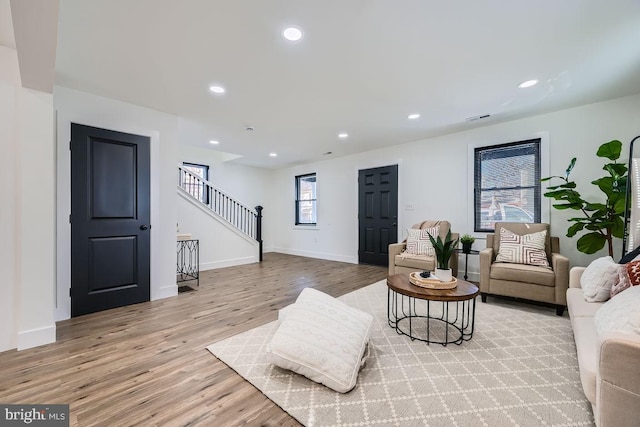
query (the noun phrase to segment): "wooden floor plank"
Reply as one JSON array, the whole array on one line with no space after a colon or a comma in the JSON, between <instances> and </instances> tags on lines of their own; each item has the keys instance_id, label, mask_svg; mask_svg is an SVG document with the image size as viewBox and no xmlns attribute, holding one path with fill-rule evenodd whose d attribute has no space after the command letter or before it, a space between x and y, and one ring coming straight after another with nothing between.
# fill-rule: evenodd
<instances>
[{"instance_id":1,"label":"wooden floor plank","mask_svg":"<svg viewBox=\"0 0 640 427\"><path fill-rule=\"evenodd\" d=\"M0 353L0 403L70 403L72 426L235 426L239 425L298 426L297 422L241 377L204 349L208 345L276 319L278 310L294 301L304 287L313 287L337 297L385 278L387 273L386 267L348 264L268 252L261 263L201 272L199 289L170 298L106 311L57 322L57 343L18 352L13 350Z\"/></svg>"}]
</instances>

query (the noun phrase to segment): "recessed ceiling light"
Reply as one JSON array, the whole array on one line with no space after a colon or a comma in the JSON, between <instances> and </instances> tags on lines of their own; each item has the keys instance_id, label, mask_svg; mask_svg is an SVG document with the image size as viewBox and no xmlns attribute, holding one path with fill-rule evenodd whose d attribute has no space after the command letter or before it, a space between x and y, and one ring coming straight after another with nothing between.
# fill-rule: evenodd
<instances>
[{"instance_id":1,"label":"recessed ceiling light","mask_svg":"<svg viewBox=\"0 0 640 427\"><path fill-rule=\"evenodd\" d=\"M411 113L413 114L408 115L408 119L416 119L420 117L420 114L416 113Z\"/></svg>"},{"instance_id":2,"label":"recessed ceiling light","mask_svg":"<svg viewBox=\"0 0 640 427\"><path fill-rule=\"evenodd\" d=\"M219 141L215 140L210 140L209 142L212 144L216 145L219 144Z\"/></svg>"},{"instance_id":3,"label":"recessed ceiling light","mask_svg":"<svg viewBox=\"0 0 640 427\"><path fill-rule=\"evenodd\" d=\"M225 93L226 90L221 86L215 85L213 85L209 87L209 89L210 91L216 94L221 94Z\"/></svg>"},{"instance_id":4,"label":"recessed ceiling light","mask_svg":"<svg viewBox=\"0 0 640 427\"><path fill-rule=\"evenodd\" d=\"M518 85L519 88L527 88L536 85L538 82L539 81L534 79L532 80L528 80L523 82Z\"/></svg>"},{"instance_id":5,"label":"recessed ceiling light","mask_svg":"<svg viewBox=\"0 0 640 427\"><path fill-rule=\"evenodd\" d=\"M268 154L270 155L268 156L273 157L277 157L277 153L273 152Z\"/></svg>"},{"instance_id":6,"label":"recessed ceiling light","mask_svg":"<svg viewBox=\"0 0 640 427\"><path fill-rule=\"evenodd\" d=\"M282 32L282 34L284 38L290 41L297 41L301 39L303 34L302 33L301 29L292 26L285 28Z\"/></svg>"},{"instance_id":7,"label":"recessed ceiling light","mask_svg":"<svg viewBox=\"0 0 640 427\"><path fill-rule=\"evenodd\" d=\"M348 137L349 136L348 133L342 132L344 133L339 133L338 136L339 138L344 139Z\"/></svg>"}]
</instances>

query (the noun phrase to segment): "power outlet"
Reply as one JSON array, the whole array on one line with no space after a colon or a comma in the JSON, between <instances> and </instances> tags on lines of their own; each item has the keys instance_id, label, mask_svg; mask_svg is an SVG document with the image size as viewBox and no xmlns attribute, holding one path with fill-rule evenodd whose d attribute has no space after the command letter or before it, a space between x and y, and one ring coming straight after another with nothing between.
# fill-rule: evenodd
<instances>
[{"instance_id":1,"label":"power outlet","mask_svg":"<svg viewBox=\"0 0 640 427\"><path fill-rule=\"evenodd\" d=\"M405 210L414 210L414 208L415 208L413 203L407 203L405 206Z\"/></svg>"}]
</instances>

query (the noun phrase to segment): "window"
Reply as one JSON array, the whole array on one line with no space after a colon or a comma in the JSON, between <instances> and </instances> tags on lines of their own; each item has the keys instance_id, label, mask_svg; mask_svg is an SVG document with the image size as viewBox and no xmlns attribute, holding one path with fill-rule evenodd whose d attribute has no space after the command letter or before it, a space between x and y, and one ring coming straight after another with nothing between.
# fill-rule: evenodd
<instances>
[{"instance_id":1,"label":"window","mask_svg":"<svg viewBox=\"0 0 640 427\"><path fill-rule=\"evenodd\" d=\"M500 145L475 148L474 157L474 231L479 232L490 232L494 231L495 222L503 221L514 222L541 222L540 150L540 138Z\"/></svg>"},{"instance_id":2,"label":"window","mask_svg":"<svg viewBox=\"0 0 640 427\"><path fill-rule=\"evenodd\" d=\"M185 190L194 197L203 203L208 204L208 193L206 184L202 181L208 181L209 177L209 166L205 165L183 162L183 170L188 172L183 172L182 177L183 181L182 185Z\"/></svg>"},{"instance_id":3,"label":"window","mask_svg":"<svg viewBox=\"0 0 640 427\"><path fill-rule=\"evenodd\" d=\"M296 188L296 218L295 225L316 225L317 219L316 181L316 173L311 174L295 176Z\"/></svg>"}]
</instances>

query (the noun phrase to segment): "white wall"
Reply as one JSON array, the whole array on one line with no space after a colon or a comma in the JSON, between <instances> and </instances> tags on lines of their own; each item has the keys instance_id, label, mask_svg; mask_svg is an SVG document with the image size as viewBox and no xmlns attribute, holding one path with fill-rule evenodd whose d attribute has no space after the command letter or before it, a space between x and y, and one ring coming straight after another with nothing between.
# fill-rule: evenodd
<instances>
[{"instance_id":1,"label":"white wall","mask_svg":"<svg viewBox=\"0 0 640 427\"><path fill-rule=\"evenodd\" d=\"M595 155L599 145L612 139L619 139L624 142L624 156L626 160L629 141L640 132L640 94L529 118L484 127L440 137L277 171L275 180L276 222L274 229L274 251L357 263L358 236L357 223L357 170L391 164L399 164L399 239L404 238L406 228L425 219L448 219L456 232L473 234L472 216L468 214L473 207L473 200L469 195L469 174L473 172L468 167L469 146L505 143L525 139L541 134L548 135L549 149L549 169L552 174L562 174L572 157L578 158L572 177L577 182L579 190L586 199L600 197L598 189L589 182L603 175L603 161ZM294 227L294 175L316 172L318 176L318 229L307 230ZM577 212L549 210L552 234L561 237L561 252L570 258L572 265L586 265L596 257L605 255L606 249L595 255L582 254L576 250L576 239L565 238L569 218ZM477 279L478 266L477 257L471 257L469 268L471 279ZM474 248L484 248L484 241L476 241ZM617 243L615 255L619 257L621 242ZM406 210L406 204L414 204L414 210Z\"/></svg>"},{"instance_id":2,"label":"white wall","mask_svg":"<svg viewBox=\"0 0 640 427\"><path fill-rule=\"evenodd\" d=\"M0 266L3 296L0 300L0 351L15 348L22 349L37 346L55 341L55 328L52 305L54 297L55 257L55 207L54 117L52 95L22 88L20 83L16 50L0 47L0 114L3 119L0 123L0 155L4 162L3 170L0 176L0 198L3 202L0 217L0 228L3 238L0 254Z\"/></svg>"},{"instance_id":3,"label":"white wall","mask_svg":"<svg viewBox=\"0 0 640 427\"><path fill-rule=\"evenodd\" d=\"M15 188L18 170L16 148L17 150L16 133L16 100L20 84L16 51L0 46L0 118L0 158L4 159L2 168L0 168L0 200L2 201L0 211L0 233L3 237L0 241L0 269L3 273L0 277L0 286L3 296L0 300L0 351L16 348L16 323L15 318L17 314L15 301L16 293L19 288L16 278L16 248L19 243L16 225L16 214L19 209L17 205L17 192Z\"/></svg>"},{"instance_id":4,"label":"white wall","mask_svg":"<svg viewBox=\"0 0 640 427\"><path fill-rule=\"evenodd\" d=\"M21 213L16 221L19 225L20 241L19 261L20 265L18 301L19 308L17 346L18 350L56 341L56 335L52 307L54 296L55 256L55 148L54 130L55 125L52 95L22 88L19 100L20 115L16 123L18 127L20 183L18 187Z\"/></svg>"},{"instance_id":5,"label":"white wall","mask_svg":"<svg viewBox=\"0 0 640 427\"><path fill-rule=\"evenodd\" d=\"M209 166L209 181L214 185L235 199L250 207L261 205L266 208L275 175L275 170L240 165L221 160L215 151L197 147L182 142L179 147L179 163L187 162L205 165Z\"/></svg>"},{"instance_id":6,"label":"white wall","mask_svg":"<svg viewBox=\"0 0 640 427\"><path fill-rule=\"evenodd\" d=\"M69 144L71 123L76 123L147 136L151 139L151 300L177 295L175 264L176 197L178 122L177 117L145 108L57 86L54 90L54 102L57 113L57 211L58 215L57 228L58 234L57 241L58 267L57 280L56 321L70 317L70 226L68 219L70 212L70 159Z\"/></svg>"},{"instance_id":7,"label":"white wall","mask_svg":"<svg viewBox=\"0 0 640 427\"><path fill-rule=\"evenodd\" d=\"M271 209L273 186L275 171L267 169L238 165L225 161L225 156L220 156L216 150L197 147L183 142L179 148L179 162L190 162L209 166L209 182L230 196L249 207L263 206L263 247L265 252L272 251L273 239L272 224L275 218ZM178 203L178 222L181 233L191 233L193 237L200 239L200 268L204 270L248 263L258 261L256 245L244 241L220 222L201 211L191 203L183 200ZM180 134L181 142L188 136Z\"/></svg>"},{"instance_id":8,"label":"white wall","mask_svg":"<svg viewBox=\"0 0 640 427\"><path fill-rule=\"evenodd\" d=\"M199 239L199 265L201 271L238 265L254 263L259 261L258 255L259 249L256 241L242 236L230 226L212 216L203 205L196 201L192 201L182 197L178 197L177 208L181 233L190 233L193 239Z\"/></svg>"}]
</instances>

